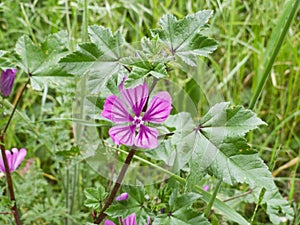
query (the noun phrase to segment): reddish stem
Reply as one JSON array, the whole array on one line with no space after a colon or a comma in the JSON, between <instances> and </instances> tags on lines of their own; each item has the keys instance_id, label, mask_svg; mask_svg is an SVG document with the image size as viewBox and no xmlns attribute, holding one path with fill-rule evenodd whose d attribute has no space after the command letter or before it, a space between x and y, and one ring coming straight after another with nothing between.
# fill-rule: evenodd
<instances>
[{"instance_id":1,"label":"reddish stem","mask_svg":"<svg viewBox=\"0 0 300 225\"><path fill-rule=\"evenodd\" d=\"M107 208L111 205L119 189L124 178L130 163L134 155L136 150L133 148L132 148L127 156L127 157L118 177L112 191L109 196L106 200L105 204L100 213L96 218L94 221L94 224L100 224L104 219L107 215L105 212Z\"/></svg>"},{"instance_id":2,"label":"reddish stem","mask_svg":"<svg viewBox=\"0 0 300 225\"><path fill-rule=\"evenodd\" d=\"M6 173L7 182L10 196L10 199L13 203L13 205L11 209L12 213L13 214L17 225L21 225L21 223L17 207L16 202L13 185L11 175L9 169L8 163L5 151L4 140L4 135L1 135L0 138L0 142L1 152L3 160Z\"/></svg>"}]
</instances>

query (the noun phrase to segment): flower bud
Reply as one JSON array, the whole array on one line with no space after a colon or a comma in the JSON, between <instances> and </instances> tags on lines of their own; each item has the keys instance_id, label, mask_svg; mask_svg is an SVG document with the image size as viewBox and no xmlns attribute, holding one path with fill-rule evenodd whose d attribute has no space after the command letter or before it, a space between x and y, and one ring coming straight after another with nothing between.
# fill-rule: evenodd
<instances>
[{"instance_id":1,"label":"flower bud","mask_svg":"<svg viewBox=\"0 0 300 225\"><path fill-rule=\"evenodd\" d=\"M15 78L16 78L17 69L15 68L7 69L2 71L0 79L0 92L3 97L8 97L11 93Z\"/></svg>"},{"instance_id":2,"label":"flower bud","mask_svg":"<svg viewBox=\"0 0 300 225\"><path fill-rule=\"evenodd\" d=\"M126 193L123 193L117 197L116 196L116 201L123 201L128 199L128 193L124 192Z\"/></svg>"}]
</instances>

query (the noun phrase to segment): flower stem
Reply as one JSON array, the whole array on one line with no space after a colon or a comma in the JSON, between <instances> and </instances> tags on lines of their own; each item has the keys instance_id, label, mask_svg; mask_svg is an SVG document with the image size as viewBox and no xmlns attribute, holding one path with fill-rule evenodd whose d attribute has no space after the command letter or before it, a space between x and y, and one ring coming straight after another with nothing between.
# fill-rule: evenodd
<instances>
[{"instance_id":1,"label":"flower stem","mask_svg":"<svg viewBox=\"0 0 300 225\"><path fill-rule=\"evenodd\" d=\"M107 215L105 212L107 208L111 205L119 189L124 178L130 163L135 153L136 149L134 148L132 148L128 154L124 164L119 174L115 184L109 196L106 200L105 204L100 213L99 216L97 216L94 222L96 224L100 224Z\"/></svg>"},{"instance_id":2,"label":"flower stem","mask_svg":"<svg viewBox=\"0 0 300 225\"><path fill-rule=\"evenodd\" d=\"M29 85L30 79L28 79L23 88L20 94L14 107L12 113L11 113L7 123L6 124L6 125L2 133L3 137L4 136L7 130L14 115L17 107L25 90L27 85L28 83Z\"/></svg>"},{"instance_id":3,"label":"flower stem","mask_svg":"<svg viewBox=\"0 0 300 225\"><path fill-rule=\"evenodd\" d=\"M7 181L10 197L10 199L13 203L13 205L11 209L12 213L13 214L17 225L21 225L21 223L16 202L14 191L11 174L9 168L7 159L5 151L4 141L4 137L6 133L12 119L16 111L18 105L25 90L27 85L30 81L30 79L28 79L23 88L21 91L20 95L18 97L17 101L9 118L7 122L5 127L1 133L0 131L0 144L2 157L5 169Z\"/></svg>"},{"instance_id":4,"label":"flower stem","mask_svg":"<svg viewBox=\"0 0 300 225\"><path fill-rule=\"evenodd\" d=\"M16 202L13 185L11 176L10 172L6 155L5 151L4 140L4 134L1 134L0 137L0 144L2 157L4 164L6 175L7 181L10 197L10 199L13 203L13 205L11 209L13 216L14 214L15 221L17 225L21 225L21 223L17 207Z\"/></svg>"},{"instance_id":5,"label":"flower stem","mask_svg":"<svg viewBox=\"0 0 300 225\"><path fill-rule=\"evenodd\" d=\"M209 218L211 211L211 209L213 205L215 200L220 187L222 183L222 179L220 179L216 186L214 191L212 195L206 208L205 212L204 212L206 217Z\"/></svg>"}]
</instances>

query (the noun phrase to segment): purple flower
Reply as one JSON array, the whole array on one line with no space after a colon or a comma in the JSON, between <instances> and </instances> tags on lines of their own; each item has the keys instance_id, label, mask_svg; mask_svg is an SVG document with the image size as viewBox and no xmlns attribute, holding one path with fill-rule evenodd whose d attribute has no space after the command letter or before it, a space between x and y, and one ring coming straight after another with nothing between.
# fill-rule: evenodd
<instances>
[{"instance_id":1,"label":"purple flower","mask_svg":"<svg viewBox=\"0 0 300 225\"><path fill-rule=\"evenodd\" d=\"M137 224L136 219L136 215L137 214L133 213L127 217L123 220L123 224L126 225L135 225ZM106 220L104 223L104 225L116 225L115 223L109 220ZM150 225L151 220L149 216L148 218L148 221L146 225Z\"/></svg>"},{"instance_id":2,"label":"purple flower","mask_svg":"<svg viewBox=\"0 0 300 225\"><path fill-rule=\"evenodd\" d=\"M110 128L109 133L114 143L118 145L123 144L129 146L134 146L151 149L158 147L158 133L157 129L147 126L146 123L154 123L159 124L166 120L172 109L172 105L171 107L172 100L168 92L159 92L155 95L152 98L145 113L142 113L144 107L147 102L149 94L148 85L145 83L134 88L124 89L125 78L119 87L122 100L117 95L112 95L107 98L102 112L102 116L112 121L118 125ZM130 108L131 112L127 109Z\"/></svg>"},{"instance_id":3,"label":"purple flower","mask_svg":"<svg viewBox=\"0 0 300 225\"><path fill-rule=\"evenodd\" d=\"M127 200L129 196L128 197L128 193L124 192L126 193L123 193L117 197L116 196L116 201L122 201Z\"/></svg>"},{"instance_id":4,"label":"purple flower","mask_svg":"<svg viewBox=\"0 0 300 225\"><path fill-rule=\"evenodd\" d=\"M10 95L11 93L15 78L16 78L17 69L15 68L10 69L2 70L2 73L0 79L0 91L3 97L6 97Z\"/></svg>"},{"instance_id":5,"label":"purple flower","mask_svg":"<svg viewBox=\"0 0 300 225\"><path fill-rule=\"evenodd\" d=\"M209 185L204 185L202 188L203 190L208 191L210 187Z\"/></svg>"},{"instance_id":6,"label":"purple flower","mask_svg":"<svg viewBox=\"0 0 300 225\"><path fill-rule=\"evenodd\" d=\"M26 149L23 148L19 150L17 148L13 148L11 151L7 150L5 151L7 160L8 162L9 171L12 172L16 170L17 168L21 163L27 154ZM7 173L6 172L3 160L2 154L0 154L0 171L2 171L3 173Z\"/></svg>"}]
</instances>

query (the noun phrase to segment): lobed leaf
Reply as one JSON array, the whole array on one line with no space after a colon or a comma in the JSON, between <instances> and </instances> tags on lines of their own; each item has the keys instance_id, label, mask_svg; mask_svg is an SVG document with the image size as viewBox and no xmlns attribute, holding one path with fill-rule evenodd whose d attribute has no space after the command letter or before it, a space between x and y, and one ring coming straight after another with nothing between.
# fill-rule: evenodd
<instances>
[{"instance_id":1,"label":"lobed leaf","mask_svg":"<svg viewBox=\"0 0 300 225\"><path fill-rule=\"evenodd\" d=\"M200 32L204 25L206 24L213 13L211 10L204 10L198 12L194 14L189 15L179 21L175 16L171 15L166 15L162 17L159 24L163 29L157 29L152 31L153 35L158 35L160 41L166 45L171 55L179 56L183 61L192 66L196 66L196 56L206 56L212 52L216 49L217 45L216 41L213 40L201 35Z\"/></svg>"},{"instance_id":2,"label":"lobed leaf","mask_svg":"<svg viewBox=\"0 0 300 225\"><path fill-rule=\"evenodd\" d=\"M168 225L168 224L172 225L173 224L185 225L204 224L202 225L211 224L202 215L192 209L192 205L196 200L200 198L200 195L195 193L187 193L180 196L177 196L177 190L174 190L169 200L169 205L167 208L168 212L165 213L157 216L152 223L157 225L164 224Z\"/></svg>"},{"instance_id":3,"label":"lobed leaf","mask_svg":"<svg viewBox=\"0 0 300 225\"><path fill-rule=\"evenodd\" d=\"M49 35L41 45L35 45L28 36L23 36L18 39L15 50L20 57L18 64L24 72L25 72L30 76L32 87L33 89L40 90L50 83L57 84L64 81L65 78L71 76L71 74L67 73L58 63L61 58L67 55L68 50L65 46L67 45L67 32L63 31L54 34Z\"/></svg>"},{"instance_id":4,"label":"lobed leaf","mask_svg":"<svg viewBox=\"0 0 300 225\"><path fill-rule=\"evenodd\" d=\"M122 47L124 43L124 39L120 31L118 31L113 35L110 29L102 27L103 26L92 25L91 27L90 25L88 30L91 41L96 44L99 49L103 52L106 57L107 60L112 61L118 61L121 57Z\"/></svg>"},{"instance_id":5,"label":"lobed leaf","mask_svg":"<svg viewBox=\"0 0 300 225\"><path fill-rule=\"evenodd\" d=\"M142 186L137 186L133 187L129 186L123 187L123 191L128 193L128 199L124 201L119 201L115 204L111 205L106 211L106 213L110 216L114 218L119 217L125 218L129 215L133 213L136 213L137 225L145 225L148 218L148 215L143 205L145 201L145 194L144 187Z\"/></svg>"},{"instance_id":6,"label":"lobed leaf","mask_svg":"<svg viewBox=\"0 0 300 225\"><path fill-rule=\"evenodd\" d=\"M96 44L92 43L82 43L84 44L80 44L77 48L77 50L63 58L59 61L69 73L80 76L84 74L103 54L103 52L98 48Z\"/></svg>"},{"instance_id":7,"label":"lobed leaf","mask_svg":"<svg viewBox=\"0 0 300 225\"><path fill-rule=\"evenodd\" d=\"M147 56L143 53L144 52L138 51L134 57L128 57L121 59L121 63L131 68L132 68L128 78L125 83L126 86L130 86L130 85L139 81L140 80L142 80L149 75L151 75L159 79L167 76L167 73L166 68L164 63L159 61L153 61L149 60Z\"/></svg>"},{"instance_id":8,"label":"lobed leaf","mask_svg":"<svg viewBox=\"0 0 300 225\"><path fill-rule=\"evenodd\" d=\"M0 50L0 69L13 68L16 66L11 62L11 60L8 55L8 52L6 51Z\"/></svg>"},{"instance_id":9,"label":"lobed leaf","mask_svg":"<svg viewBox=\"0 0 300 225\"><path fill-rule=\"evenodd\" d=\"M106 192L104 187L100 185L100 186L93 188L88 188L84 190L84 192L86 199L84 203L86 207L92 208L95 209L99 209L100 205L99 203L105 199L108 193Z\"/></svg>"},{"instance_id":10,"label":"lobed leaf","mask_svg":"<svg viewBox=\"0 0 300 225\"><path fill-rule=\"evenodd\" d=\"M97 94L102 91L104 86L110 81L112 77L116 74L122 73L122 67L119 61L122 57L123 46L124 44L124 39L119 30L113 35L110 29L99 26L94 25L89 27L89 36L92 42L88 43L80 44L77 49L77 50L63 58L60 61L64 68L69 73L80 76L86 74L88 90L90 94Z\"/></svg>"},{"instance_id":11,"label":"lobed leaf","mask_svg":"<svg viewBox=\"0 0 300 225\"><path fill-rule=\"evenodd\" d=\"M279 217L283 215L289 219L292 218L293 213L286 200L282 198L273 180L273 178L268 168L256 152L251 149L244 138L245 134L250 131L265 123L260 119L250 110L245 109L241 106L232 106L228 103L221 103L212 107L209 111L203 118L201 123L195 133L195 142L190 163L190 173L187 182L187 187L192 188L198 181L207 172L216 177L231 185L239 183L246 183L252 188L266 188L266 196L273 196L269 199L265 198L261 204L267 204L267 210L273 223L278 224ZM275 199L270 206L270 199ZM258 199L258 193L255 198Z\"/></svg>"}]
</instances>

